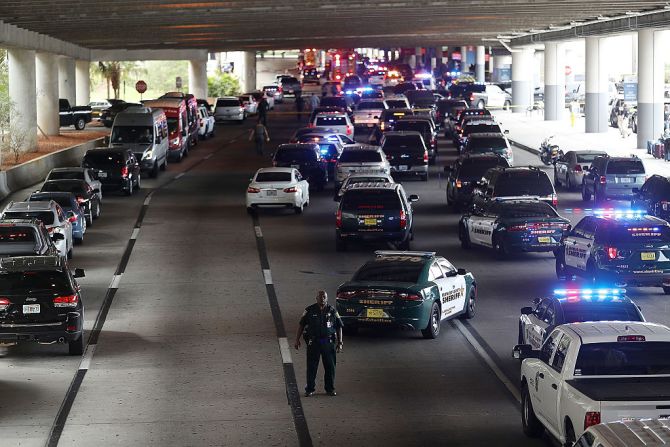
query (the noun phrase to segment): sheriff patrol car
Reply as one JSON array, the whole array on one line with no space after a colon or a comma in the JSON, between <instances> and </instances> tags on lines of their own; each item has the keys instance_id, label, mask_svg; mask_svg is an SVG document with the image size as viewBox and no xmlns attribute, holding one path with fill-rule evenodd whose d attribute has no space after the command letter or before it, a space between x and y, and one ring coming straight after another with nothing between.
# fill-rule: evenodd
<instances>
[{"instance_id":1,"label":"sheriff patrol car","mask_svg":"<svg viewBox=\"0 0 670 447\"><path fill-rule=\"evenodd\" d=\"M565 238L556 254L556 272L559 279L568 275L580 275L597 282L603 281L634 286L661 286L665 294L670 294L670 224L663 220L638 211L594 210L593 215L585 216Z\"/></svg>"}]
</instances>

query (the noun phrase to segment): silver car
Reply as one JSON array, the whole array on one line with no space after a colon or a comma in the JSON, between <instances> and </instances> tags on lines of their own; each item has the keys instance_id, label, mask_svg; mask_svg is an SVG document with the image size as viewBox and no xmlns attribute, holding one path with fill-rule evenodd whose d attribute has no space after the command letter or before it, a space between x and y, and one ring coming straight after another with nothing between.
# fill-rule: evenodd
<instances>
[{"instance_id":1,"label":"silver car","mask_svg":"<svg viewBox=\"0 0 670 447\"><path fill-rule=\"evenodd\" d=\"M245 119L247 115L246 111L238 97L221 97L216 100L214 115L216 122L227 121L236 121L241 124Z\"/></svg>"},{"instance_id":2,"label":"silver car","mask_svg":"<svg viewBox=\"0 0 670 447\"><path fill-rule=\"evenodd\" d=\"M585 174L591 166L591 164L596 157L608 155L605 151L587 150L582 151L568 151L554 164L554 183L555 187L562 186L569 190L577 188L581 186Z\"/></svg>"},{"instance_id":3,"label":"silver car","mask_svg":"<svg viewBox=\"0 0 670 447\"><path fill-rule=\"evenodd\" d=\"M385 154L380 147L360 144L350 145L345 146L337 162L335 170L335 179L336 189L338 189L347 177L351 175L378 174L390 174L390 165Z\"/></svg>"}]
</instances>

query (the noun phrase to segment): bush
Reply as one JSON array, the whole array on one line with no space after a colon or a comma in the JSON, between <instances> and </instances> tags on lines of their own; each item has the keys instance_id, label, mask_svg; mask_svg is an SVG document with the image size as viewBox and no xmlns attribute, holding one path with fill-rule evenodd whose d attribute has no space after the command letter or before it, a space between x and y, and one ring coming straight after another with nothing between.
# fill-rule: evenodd
<instances>
[{"instance_id":1,"label":"bush","mask_svg":"<svg viewBox=\"0 0 670 447\"><path fill-rule=\"evenodd\" d=\"M239 79L235 76L229 73L218 73L218 74L208 77L208 82L209 96L213 97L226 96L235 96L239 94L241 89Z\"/></svg>"}]
</instances>

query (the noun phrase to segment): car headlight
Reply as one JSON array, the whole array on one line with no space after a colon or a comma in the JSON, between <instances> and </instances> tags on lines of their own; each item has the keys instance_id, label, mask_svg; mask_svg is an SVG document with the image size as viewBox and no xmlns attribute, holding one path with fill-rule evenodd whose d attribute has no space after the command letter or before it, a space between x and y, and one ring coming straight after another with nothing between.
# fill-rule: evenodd
<instances>
[{"instance_id":1,"label":"car headlight","mask_svg":"<svg viewBox=\"0 0 670 447\"><path fill-rule=\"evenodd\" d=\"M153 155L153 151L151 150L149 150L145 152L142 158L144 160L151 159Z\"/></svg>"}]
</instances>

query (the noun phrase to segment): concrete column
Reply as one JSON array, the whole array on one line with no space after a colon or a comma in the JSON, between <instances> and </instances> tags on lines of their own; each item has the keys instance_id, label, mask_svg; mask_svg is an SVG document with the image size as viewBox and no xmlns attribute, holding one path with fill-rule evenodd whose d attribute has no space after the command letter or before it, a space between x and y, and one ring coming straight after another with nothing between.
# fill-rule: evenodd
<instances>
[{"instance_id":1,"label":"concrete column","mask_svg":"<svg viewBox=\"0 0 670 447\"><path fill-rule=\"evenodd\" d=\"M476 81L481 83L485 82L485 46L476 46L475 72L476 76Z\"/></svg>"},{"instance_id":2,"label":"concrete column","mask_svg":"<svg viewBox=\"0 0 670 447\"><path fill-rule=\"evenodd\" d=\"M416 67L417 58L416 55L409 55L409 58L408 63L412 69L415 69Z\"/></svg>"},{"instance_id":3,"label":"concrete column","mask_svg":"<svg viewBox=\"0 0 670 447\"><path fill-rule=\"evenodd\" d=\"M512 63L512 55L506 55L504 56L497 56L494 58L493 73L493 79L497 81L502 81L501 72L502 69L506 69L510 67Z\"/></svg>"},{"instance_id":4,"label":"concrete column","mask_svg":"<svg viewBox=\"0 0 670 447\"><path fill-rule=\"evenodd\" d=\"M59 98L58 79L58 57L50 53L37 53L36 58L36 121L41 131L48 135L59 135L59 111L58 102Z\"/></svg>"},{"instance_id":5,"label":"concrete column","mask_svg":"<svg viewBox=\"0 0 670 447\"><path fill-rule=\"evenodd\" d=\"M90 101L90 61L86 60L76 60L75 67L76 98L76 105L87 105Z\"/></svg>"},{"instance_id":6,"label":"concrete column","mask_svg":"<svg viewBox=\"0 0 670 447\"><path fill-rule=\"evenodd\" d=\"M466 46L461 46L461 51L460 49L461 55L461 70L462 72L466 72L468 71L469 63L467 55L468 55L468 47Z\"/></svg>"},{"instance_id":7,"label":"concrete column","mask_svg":"<svg viewBox=\"0 0 670 447\"><path fill-rule=\"evenodd\" d=\"M534 70L533 68L534 56L534 49L530 48L517 48L512 54L512 100L514 113L525 113L527 108L532 104L532 82Z\"/></svg>"},{"instance_id":8,"label":"concrete column","mask_svg":"<svg viewBox=\"0 0 670 447\"><path fill-rule=\"evenodd\" d=\"M256 69L256 56L255 51L244 52L244 85L243 83L244 92L251 92L256 90L256 78L257 74Z\"/></svg>"},{"instance_id":9,"label":"concrete column","mask_svg":"<svg viewBox=\"0 0 670 447\"><path fill-rule=\"evenodd\" d=\"M208 95L207 72L207 64L205 61L191 60L189 63L189 93L193 94L198 99L206 99Z\"/></svg>"},{"instance_id":10,"label":"concrete column","mask_svg":"<svg viewBox=\"0 0 670 447\"><path fill-rule=\"evenodd\" d=\"M36 125L37 121L36 102L36 64L35 51L11 48L8 51L8 63L9 97L14 104L16 113L12 113L10 119L13 128L26 135L22 145L25 151L34 149L37 144L37 130Z\"/></svg>"},{"instance_id":11,"label":"concrete column","mask_svg":"<svg viewBox=\"0 0 670 447\"><path fill-rule=\"evenodd\" d=\"M425 67L425 63L424 63L422 51L422 47L415 47L416 63L418 67L419 65L423 68Z\"/></svg>"},{"instance_id":12,"label":"concrete column","mask_svg":"<svg viewBox=\"0 0 670 447\"><path fill-rule=\"evenodd\" d=\"M606 64L604 58L606 51L604 51L604 40L599 37L586 37L585 62L585 95L586 93L585 112L586 118L585 127L586 133L600 133L608 131L608 124L609 116L607 110L608 95L607 92L607 77Z\"/></svg>"},{"instance_id":13,"label":"concrete column","mask_svg":"<svg viewBox=\"0 0 670 447\"><path fill-rule=\"evenodd\" d=\"M63 56L58 59L59 79L59 97L63 99L67 99L71 105L80 105L76 103L76 76L75 59Z\"/></svg>"},{"instance_id":14,"label":"concrete column","mask_svg":"<svg viewBox=\"0 0 670 447\"><path fill-rule=\"evenodd\" d=\"M548 121L561 119L565 108L565 50L562 44L555 42L545 42L544 63L544 100L545 104L544 115L544 119Z\"/></svg>"},{"instance_id":15,"label":"concrete column","mask_svg":"<svg viewBox=\"0 0 670 447\"><path fill-rule=\"evenodd\" d=\"M665 64L666 60L662 43L663 35L668 31L656 31L652 29L643 29L638 31L638 121L637 144L638 148L646 148L647 141L657 139L664 130L664 86Z\"/></svg>"}]
</instances>

